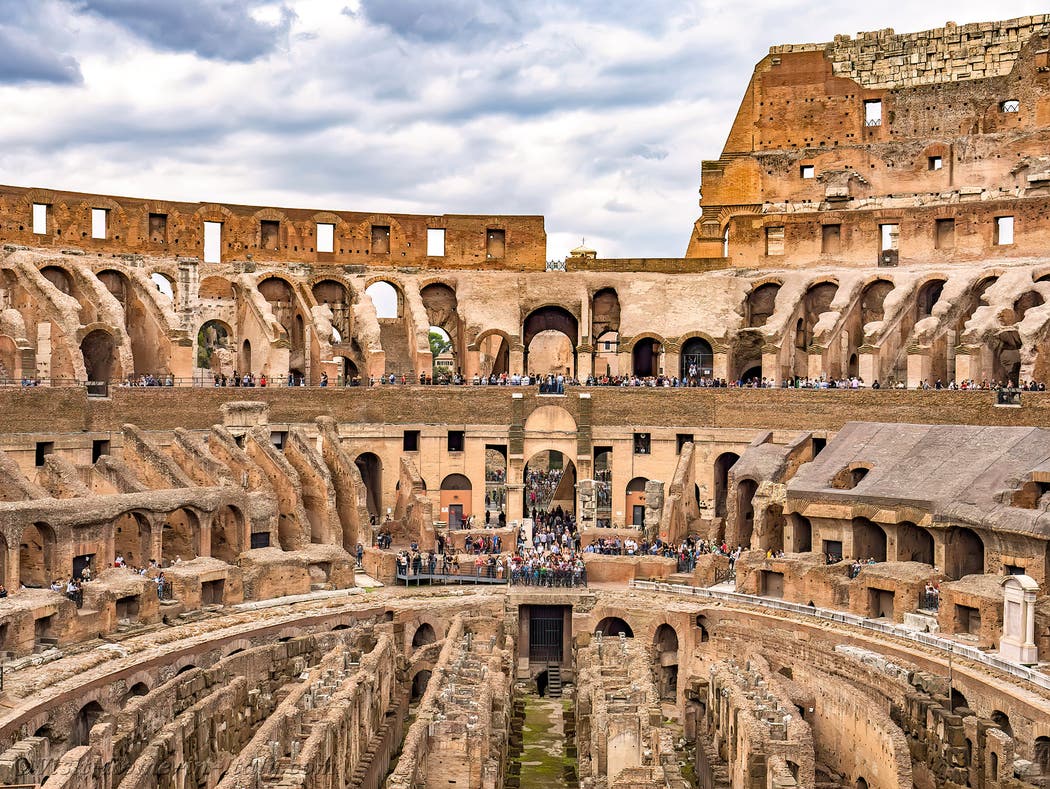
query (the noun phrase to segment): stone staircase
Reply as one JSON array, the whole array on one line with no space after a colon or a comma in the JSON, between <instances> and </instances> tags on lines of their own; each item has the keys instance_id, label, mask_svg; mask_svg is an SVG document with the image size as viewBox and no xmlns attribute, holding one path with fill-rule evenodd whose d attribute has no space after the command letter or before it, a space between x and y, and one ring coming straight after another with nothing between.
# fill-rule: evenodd
<instances>
[{"instance_id":1,"label":"stone staircase","mask_svg":"<svg viewBox=\"0 0 1050 789\"><path fill-rule=\"evenodd\" d=\"M411 349L404 321L400 319L381 319L380 324L380 340L385 356L385 374L405 375L412 379L415 374Z\"/></svg>"},{"instance_id":2,"label":"stone staircase","mask_svg":"<svg viewBox=\"0 0 1050 789\"><path fill-rule=\"evenodd\" d=\"M548 678L547 693L550 698L561 698L562 694L562 680L560 666L559 664L548 664L547 670Z\"/></svg>"}]
</instances>

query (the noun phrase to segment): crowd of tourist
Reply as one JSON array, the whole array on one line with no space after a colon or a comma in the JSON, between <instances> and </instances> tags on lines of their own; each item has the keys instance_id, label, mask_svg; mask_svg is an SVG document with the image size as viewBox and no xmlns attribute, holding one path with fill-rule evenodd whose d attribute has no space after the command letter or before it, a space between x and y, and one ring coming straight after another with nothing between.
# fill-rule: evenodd
<instances>
[{"instance_id":1,"label":"crowd of tourist","mask_svg":"<svg viewBox=\"0 0 1050 789\"><path fill-rule=\"evenodd\" d=\"M555 492L561 480L563 473L563 469L552 469L546 470L528 469L524 479L525 499L526 503L533 512L534 520L540 511L545 511Z\"/></svg>"}]
</instances>

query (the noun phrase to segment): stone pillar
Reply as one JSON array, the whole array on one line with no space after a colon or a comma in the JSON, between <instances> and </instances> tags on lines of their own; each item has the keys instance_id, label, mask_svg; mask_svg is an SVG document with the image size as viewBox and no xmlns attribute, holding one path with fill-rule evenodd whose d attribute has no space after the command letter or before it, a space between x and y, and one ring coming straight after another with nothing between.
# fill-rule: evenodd
<instances>
[{"instance_id":1,"label":"stone pillar","mask_svg":"<svg viewBox=\"0 0 1050 789\"><path fill-rule=\"evenodd\" d=\"M659 527L664 505L664 482L656 480L650 480L646 482L645 489L644 532L646 539L651 542L659 535Z\"/></svg>"},{"instance_id":2,"label":"stone pillar","mask_svg":"<svg viewBox=\"0 0 1050 789\"><path fill-rule=\"evenodd\" d=\"M577 347L576 351L577 365L576 376L578 380L583 381L594 374L594 348L589 344L584 343Z\"/></svg>"},{"instance_id":3,"label":"stone pillar","mask_svg":"<svg viewBox=\"0 0 1050 789\"><path fill-rule=\"evenodd\" d=\"M202 557L211 557L212 532L212 528L214 517L214 513L203 513L199 519L199 546L198 555Z\"/></svg>"},{"instance_id":4,"label":"stone pillar","mask_svg":"<svg viewBox=\"0 0 1050 789\"><path fill-rule=\"evenodd\" d=\"M511 347L509 353L508 374L512 374L516 373L523 374L526 372L524 368L524 346L519 343L514 343Z\"/></svg>"},{"instance_id":5,"label":"stone pillar","mask_svg":"<svg viewBox=\"0 0 1050 789\"><path fill-rule=\"evenodd\" d=\"M928 380L930 376L932 366L929 353L929 349L920 349L916 348L908 351L907 360L907 386L910 388L917 388L921 385L923 380ZM932 385L934 382L928 382Z\"/></svg>"},{"instance_id":6,"label":"stone pillar","mask_svg":"<svg viewBox=\"0 0 1050 789\"><path fill-rule=\"evenodd\" d=\"M1006 577L1001 583L1004 593L1003 631L1000 641L999 656L1006 660L1027 665L1035 665L1038 661L1038 650L1034 641L1035 631L1035 606L1039 585L1028 575L1012 575Z\"/></svg>"},{"instance_id":7,"label":"stone pillar","mask_svg":"<svg viewBox=\"0 0 1050 789\"><path fill-rule=\"evenodd\" d=\"M729 379L728 366L728 349L722 346L713 349L713 354L712 377L716 379Z\"/></svg>"},{"instance_id":8,"label":"stone pillar","mask_svg":"<svg viewBox=\"0 0 1050 789\"><path fill-rule=\"evenodd\" d=\"M879 361L879 353L878 349L872 346L862 346L858 351L858 375L869 386L878 377Z\"/></svg>"},{"instance_id":9,"label":"stone pillar","mask_svg":"<svg viewBox=\"0 0 1050 789\"><path fill-rule=\"evenodd\" d=\"M813 346L807 356L807 376L812 379L820 378L824 371L824 360L823 349Z\"/></svg>"},{"instance_id":10,"label":"stone pillar","mask_svg":"<svg viewBox=\"0 0 1050 789\"><path fill-rule=\"evenodd\" d=\"M772 346L767 346L763 348L761 360L763 376L774 378L779 386L784 378L788 377L782 367L780 360L780 349Z\"/></svg>"}]
</instances>

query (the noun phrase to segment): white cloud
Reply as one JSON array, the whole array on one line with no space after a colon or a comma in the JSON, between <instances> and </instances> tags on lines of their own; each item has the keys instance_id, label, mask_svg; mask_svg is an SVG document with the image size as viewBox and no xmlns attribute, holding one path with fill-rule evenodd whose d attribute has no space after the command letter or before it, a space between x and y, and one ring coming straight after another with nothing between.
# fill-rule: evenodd
<instances>
[{"instance_id":1,"label":"white cloud","mask_svg":"<svg viewBox=\"0 0 1050 789\"><path fill-rule=\"evenodd\" d=\"M775 43L830 40L835 34L893 27L900 31L1039 12L1033 2L925 4L834 2L817 6L797 0L654 0L643 5L632 0L392 0L255 0L243 4L228 0L39 0L36 13L17 13L0 21L0 41L24 56L0 60L0 100L6 111L0 130L0 182L149 197L376 211L545 214L551 257L561 257L584 236L606 256L681 256L696 215L700 160L717 158L755 62Z\"/></svg>"}]
</instances>

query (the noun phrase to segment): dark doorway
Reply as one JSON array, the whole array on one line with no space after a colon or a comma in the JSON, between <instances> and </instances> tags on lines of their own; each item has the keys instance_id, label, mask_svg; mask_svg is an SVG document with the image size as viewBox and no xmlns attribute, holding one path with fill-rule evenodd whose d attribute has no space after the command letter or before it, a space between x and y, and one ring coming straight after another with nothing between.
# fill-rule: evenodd
<instances>
[{"instance_id":1,"label":"dark doorway","mask_svg":"<svg viewBox=\"0 0 1050 789\"><path fill-rule=\"evenodd\" d=\"M530 627L529 656L530 662L553 663L561 663L563 656L563 646L564 608L560 606L530 606Z\"/></svg>"}]
</instances>

